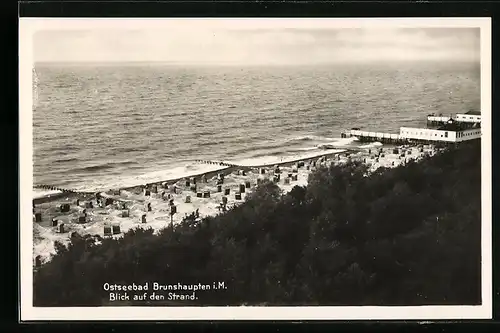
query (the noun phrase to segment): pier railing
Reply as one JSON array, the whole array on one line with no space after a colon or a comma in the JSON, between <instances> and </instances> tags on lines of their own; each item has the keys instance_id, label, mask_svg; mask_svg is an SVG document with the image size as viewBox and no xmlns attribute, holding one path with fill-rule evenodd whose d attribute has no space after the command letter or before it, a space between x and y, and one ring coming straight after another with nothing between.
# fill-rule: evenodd
<instances>
[{"instance_id":1,"label":"pier railing","mask_svg":"<svg viewBox=\"0 0 500 333\"><path fill-rule=\"evenodd\" d=\"M398 143L402 141L402 139L399 134L395 134L379 132L368 131L356 130L349 130L342 132L341 137L345 138L352 137L356 137L360 141L364 142L365 141L378 141L384 143Z\"/></svg>"}]
</instances>

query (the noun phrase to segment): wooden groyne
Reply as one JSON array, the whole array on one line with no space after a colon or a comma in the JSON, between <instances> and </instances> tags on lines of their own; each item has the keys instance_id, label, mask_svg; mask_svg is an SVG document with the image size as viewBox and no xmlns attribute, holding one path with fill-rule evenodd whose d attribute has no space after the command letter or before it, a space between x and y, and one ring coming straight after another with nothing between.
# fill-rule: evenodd
<instances>
[{"instance_id":1,"label":"wooden groyne","mask_svg":"<svg viewBox=\"0 0 500 333\"><path fill-rule=\"evenodd\" d=\"M65 193L75 193L79 192L78 190L61 188L56 186L43 184L39 184L41 185L34 185L33 187L37 189L41 189L59 191Z\"/></svg>"},{"instance_id":2,"label":"wooden groyne","mask_svg":"<svg viewBox=\"0 0 500 333\"><path fill-rule=\"evenodd\" d=\"M242 167L235 164L232 164L220 161L201 160L200 160L195 160L196 163L208 164L213 165L217 165L229 167Z\"/></svg>"},{"instance_id":3,"label":"wooden groyne","mask_svg":"<svg viewBox=\"0 0 500 333\"><path fill-rule=\"evenodd\" d=\"M57 199L76 196L86 196L95 194L92 192L78 191L80 190L62 188L57 186L44 184L33 185L33 188L38 189L50 190L55 191L59 191L59 193L53 193L40 197L32 199L33 204L39 204L51 201Z\"/></svg>"}]
</instances>

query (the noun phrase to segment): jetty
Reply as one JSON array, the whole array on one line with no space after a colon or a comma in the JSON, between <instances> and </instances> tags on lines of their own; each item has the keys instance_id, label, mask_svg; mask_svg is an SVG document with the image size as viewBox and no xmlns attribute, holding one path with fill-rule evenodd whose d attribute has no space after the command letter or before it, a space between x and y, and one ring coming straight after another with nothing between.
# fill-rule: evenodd
<instances>
[{"instance_id":1,"label":"jetty","mask_svg":"<svg viewBox=\"0 0 500 333\"><path fill-rule=\"evenodd\" d=\"M386 144L428 143L435 143L456 144L462 142L481 138L481 116L478 112L470 111L468 113L462 114L457 114L454 116L447 116L431 114L427 116L427 128L405 127L400 127L400 131L396 134L361 130L360 128L353 128L342 132L340 137L344 138L355 137L362 142L370 142L377 141Z\"/></svg>"}]
</instances>

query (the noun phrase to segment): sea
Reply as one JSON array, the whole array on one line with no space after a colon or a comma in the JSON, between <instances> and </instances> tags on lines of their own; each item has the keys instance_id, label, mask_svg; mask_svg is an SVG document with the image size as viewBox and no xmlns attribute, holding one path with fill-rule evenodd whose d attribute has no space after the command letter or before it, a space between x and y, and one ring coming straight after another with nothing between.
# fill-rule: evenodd
<instances>
[{"instance_id":1,"label":"sea","mask_svg":"<svg viewBox=\"0 0 500 333\"><path fill-rule=\"evenodd\" d=\"M251 165L323 150L327 147L355 146L360 143L340 139L340 131L354 127L381 132L399 133L400 126L425 126L427 114L434 113L446 115L480 110L480 63L446 62L402 62L398 63L342 64L306 66L210 66L155 63L104 63L98 64L36 63L33 72L33 185L46 184L63 188L93 191L171 179L198 173L208 167L197 160L221 161Z\"/></svg>"}]
</instances>

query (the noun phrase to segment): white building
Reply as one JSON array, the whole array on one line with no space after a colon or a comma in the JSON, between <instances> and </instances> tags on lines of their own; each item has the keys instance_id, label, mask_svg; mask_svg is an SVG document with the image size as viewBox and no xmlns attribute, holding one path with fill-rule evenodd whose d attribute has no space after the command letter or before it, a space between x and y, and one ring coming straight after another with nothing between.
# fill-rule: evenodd
<instances>
[{"instance_id":1,"label":"white building","mask_svg":"<svg viewBox=\"0 0 500 333\"><path fill-rule=\"evenodd\" d=\"M407 139L423 140L449 142L460 142L482 137L481 136L481 116L480 112L474 111L470 111L463 114L456 114L455 116L429 115L427 119L428 128L410 128L404 127L400 129L400 136Z\"/></svg>"},{"instance_id":2,"label":"white building","mask_svg":"<svg viewBox=\"0 0 500 333\"><path fill-rule=\"evenodd\" d=\"M481 128L461 129L458 130L450 128L433 129L423 128L419 128L401 127L399 136L401 139L414 140L432 141L441 142L460 142L478 138L482 137L481 136Z\"/></svg>"},{"instance_id":3,"label":"white building","mask_svg":"<svg viewBox=\"0 0 500 333\"><path fill-rule=\"evenodd\" d=\"M342 133L342 137L356 137L361 140L366 141L372 141L374 140L384 142L418 141L429 142L441 142L456 143L481 138L481 114L472 111L465 114L458 114L453 117L448 117L440 115L429 115L427 119L428 128L401 127L399 134L393 134L368 131L364 131L357 128Z\"/></svg>"},{"instance_id":4,"label":"white building","mask_svg":"<svg viewBox=\"0 0 500 333\"><path fill-rule=\"evenodd\" d=\"M454 116L450 116L436 115L432 114L427 116L427 122L428 126L438 126L451 120L456 122L473 124L476 123L481 123L481 113L474 111L470 111L464 114L457 114Z\"/></svg>"},{"instance_id":5,"label":"white building","mask_svg":"<svg viewBox=\"0 0 500 333\"><path fill-rule=\"evenodd\" d=\"M463 122L476 123L480 123L481 121L481 115L466 113L468 114L457 114L455 118L455 121Z\"/></svg>"}]
</instances>

